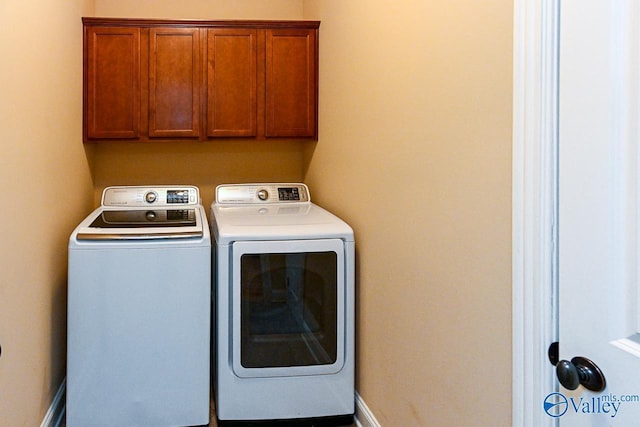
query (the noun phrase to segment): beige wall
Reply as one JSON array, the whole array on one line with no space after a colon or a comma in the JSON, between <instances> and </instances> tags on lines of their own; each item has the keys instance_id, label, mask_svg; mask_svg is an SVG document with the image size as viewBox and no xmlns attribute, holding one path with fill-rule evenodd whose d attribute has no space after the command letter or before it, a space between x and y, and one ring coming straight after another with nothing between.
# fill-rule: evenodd
<instances>
[{"instance_id":1,"label":"beige wall","mask_svg":"<svg viewBox=\"0 0 640 427\"><path fill-rule=\"evenodd\" d=\"M92 208L92 185L88 157L83 147L81 121L82 65L81 16L92 11L88 1L25 0L18 2L3 2L0 6L0 50L2 57L0 72L0 142L2 149L0 160L0 188L3 206L0 210L0 343L2 350L0 361L0 426L38 426L65 374L66 287L67 240L73 228Z\"/></svg>"},{"instance_id":2,"label":"beige wall","mask_svg":"<svg viewBox=\"0 0 640 427\"><path fill-rule=\"evenodd\" d=\"M173 142L148 144L138 143L124 143L100 144L93 147L95 154L94 174L95 178L95 203L98 205L103 188L110 185L186 184L199 186L204 206L208 208L214 199L215 186L222 183L243 182L298 181L302 180L302 154L305 143L281 141L277 142L252 141L202 142Z\"/></svg>"},{"instance_id":3,"label":"beige wall","mask_svg":"<svg viewBox=\"0 0 640 427\"><path fill-rule=\"evenodd\" d=\"M172 0L95 0L95 16L102 17L123 17L182 19L300 19L302 15L302 5L301 0L184 0L177 1Z\"/></svg>"},{"instance_id":4,"label":"beige wall","mask_svg":"<svg viewBox=\"0 0 640 427\"><path fill-rule=\"evenodd\" d=\"M315 200L343 217L355 228L358 266L357 293L357 389L383 426L507 426L511 419L511 253L510 240L511 190L512 2L507 0L467 0L445 1L423 0L353 2L340 0L304 0L304 18L320 20L320 139L314 151L308 153L306 178Z\"/></svg>"}]
</instances>

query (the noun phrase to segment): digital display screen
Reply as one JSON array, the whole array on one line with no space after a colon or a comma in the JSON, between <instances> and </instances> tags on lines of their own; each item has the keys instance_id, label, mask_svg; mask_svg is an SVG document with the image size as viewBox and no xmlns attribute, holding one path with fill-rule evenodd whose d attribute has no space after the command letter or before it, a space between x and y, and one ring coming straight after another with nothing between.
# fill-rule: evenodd
<instances>
[{"instance_id":1,"label":"digital display screen","mask_svg":"<svg viewBox=\"0 0 640 427\"><path fill-rule=\"evenodd\" d=\"M167 204L189 204L189 194L188 190L167 190Z\"/></svg>"},{"instance_id":2,"label":"digital display screen","mask_svg":"<svg viewBox=\"0 0 640 427\"><path fill-rule=\"evenodd\" d=\"M300 199L299 189L296 187L285 187L283 188L278 188L278 192L279 200L282 201L299 201Z\"/></svg>"}]
</instances>

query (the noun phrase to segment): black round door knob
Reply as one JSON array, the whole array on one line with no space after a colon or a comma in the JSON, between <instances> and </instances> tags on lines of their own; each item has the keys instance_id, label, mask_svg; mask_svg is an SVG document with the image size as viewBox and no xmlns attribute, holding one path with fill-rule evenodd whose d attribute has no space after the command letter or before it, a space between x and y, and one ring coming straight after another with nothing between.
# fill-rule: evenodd
<instances>
[{"instance_id":1,"label":"black round door knob","mask_svg":"<svg viewBox=\"0 0 640 427\"><path fill-rule=\"evenodd\" d=\"M571 361L563 360L559 361L556 367L556 371L559 381L563 387L569 390L576 390L580 384L589 390L597 392L604 390L606 383L604 375L597 365L589 359L577 356L571 359Z\"/></svg>"}]
</instances>

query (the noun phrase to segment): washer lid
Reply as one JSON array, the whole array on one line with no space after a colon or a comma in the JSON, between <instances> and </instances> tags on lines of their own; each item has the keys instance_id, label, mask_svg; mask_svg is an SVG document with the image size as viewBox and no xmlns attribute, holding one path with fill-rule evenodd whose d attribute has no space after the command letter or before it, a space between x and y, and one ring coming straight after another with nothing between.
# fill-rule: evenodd
<instances>
[{"instance_id":1,"label":"washer lid","mask_svg":"<svg viewBox=\"0 0 640 427\"><path fill-rule=\"evenodd\" d=\"M205 213L200 201L198 188L193 186L120 186L106 188L103 193L101 206L86 218L74 231L75 239L79 241L98 240L136 240L202 238L208 231Z\"/></svg>"},{"instance_id":2,"label":"washer lid","mask_svg":"<svg viewBox=\"0 0 640 427\"><path fill-rule=\"evenodd\" d=\"M135 240L203 238L206 225L201 218L205 215L201 206L196 208L186 209L135 209L125 210L98 208L76 228L75 235L76 240Z\"/></svg>"},{"instance_id":3,"label":"washer lid","mask_svg":"<svg viewBox=\"0 0 640 427\"><path fill-rule=\"evenodd\" d=\"M104 210L97 216L89 226L92 228L103 228L107 229L116 228L142 228L165 227L192 227L197 225L195 209L173 209L149 210L145 209L143 210Z\"/></svg>"}]
</instances>

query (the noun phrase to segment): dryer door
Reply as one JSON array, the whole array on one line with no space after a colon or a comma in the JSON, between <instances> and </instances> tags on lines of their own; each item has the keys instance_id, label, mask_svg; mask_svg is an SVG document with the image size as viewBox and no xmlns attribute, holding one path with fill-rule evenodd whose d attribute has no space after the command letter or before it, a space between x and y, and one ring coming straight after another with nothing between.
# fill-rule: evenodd
<instances>
[{"instance_id":1,"label":"dryer door","mask_svg":"<svg viewBox=\"0 0 640 427\"><path fill-rule=\"evenodd\" d=\"M267 377L330 374L340 371L344 364L345 322L345 253L343 240L338 239L315 240L236 242L232 248L232 293L233 371L240 377Z\"/></svg>"}]
</instances>

